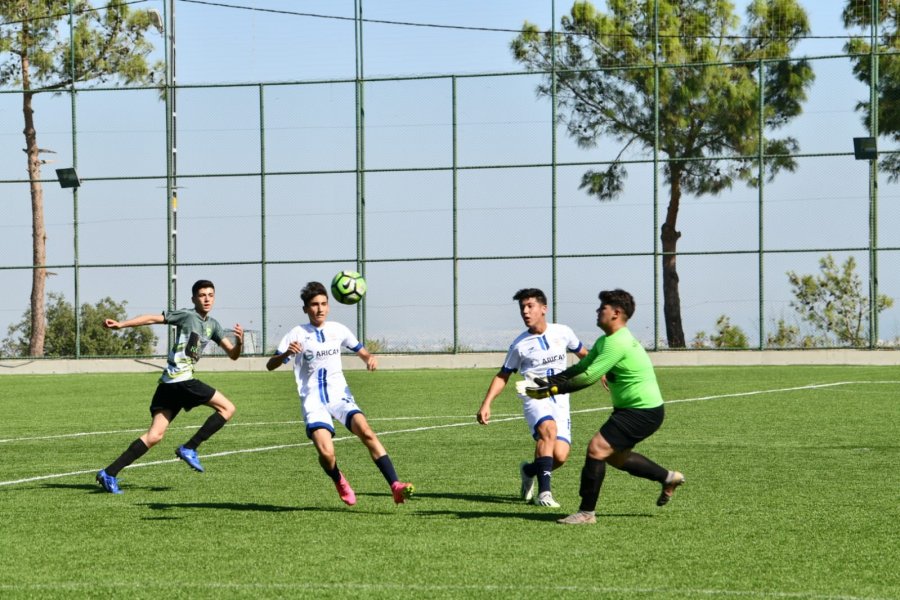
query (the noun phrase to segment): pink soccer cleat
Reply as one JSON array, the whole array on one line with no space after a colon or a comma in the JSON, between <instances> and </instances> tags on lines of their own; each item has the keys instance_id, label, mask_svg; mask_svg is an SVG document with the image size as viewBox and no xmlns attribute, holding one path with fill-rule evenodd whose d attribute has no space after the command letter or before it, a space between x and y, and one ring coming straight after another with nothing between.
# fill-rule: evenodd
<instances>
[{"instance_id":1,"label":"pink soccer cleat","mask_svg":"<svg viewBox=\"0 0 900 600\"><path fill-rule=\"evenodd\" d=\"M356 495L346 478L341 474L340 480L334 484L342 501L351 507L356 504Z\"/></svg>"},{"instance_id":2,"label":"pink soccer cleat","mask_svg":"<svg viewBox=\"0 0 900 600\"><path fill-rule=\"evenodd\" d=\"M414 486L410 483L406 483L397 481L391 484L391 487L393 499L396 504L402 504L414 494Z\"/></svg>"}]
</instances>

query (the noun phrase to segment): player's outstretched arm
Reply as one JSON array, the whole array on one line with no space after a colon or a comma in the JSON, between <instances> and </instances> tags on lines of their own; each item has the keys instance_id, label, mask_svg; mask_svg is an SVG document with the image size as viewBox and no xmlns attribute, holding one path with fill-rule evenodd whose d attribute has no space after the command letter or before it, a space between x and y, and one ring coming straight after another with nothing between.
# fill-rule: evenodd
<instances>
[{"instance_id":1,"label":"player's outstretched arm","mask_svg":"<svg viewBox=\"0 0 900 600\"><path fill-rule=\"evenodd\" d=\"M162 314L143 314L124 321L117 321L113 319L105 319L103 324L105 328L110 329L118 330L118 329L165 323L165 320Z\"/></svg>"}]
</instances>

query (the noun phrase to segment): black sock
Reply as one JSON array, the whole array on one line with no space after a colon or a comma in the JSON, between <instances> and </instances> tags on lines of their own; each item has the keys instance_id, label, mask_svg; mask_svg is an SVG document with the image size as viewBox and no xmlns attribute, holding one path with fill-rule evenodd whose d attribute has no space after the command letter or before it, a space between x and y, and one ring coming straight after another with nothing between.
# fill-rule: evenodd
<instances>
[{"instance_id":1,"label":"black sock","mask_svg":"<svg viewBox=\"0 0 900 600\"><path fill-rule=\"evenodd\" d=\"M552 456L542 457L535 458L534 465L538 479L538 485L539 493L547 492L551 492L551 477L553 466L553 460Z\"/></svg>"},{"instance_id":2,"label":"black sock","mask_svg":"<svg viewBox=\"0 0 900 600\"><path fill-rule=\"evenodd\" d=\"M668 474L668 470L655 463L644 456L635 452L631 452L628 457L619 468L634 476L643 478L665 484Z\"/></svg>"},{"instance_id":3,"label":"black sock","mask_svg":"<svg viewBox=\"0 0 900 600\"><path fill-rule=\"evenodd\" d=\"M529 477L535 477L537 474L537 469L534 462L523 465L522 469L525 475Z\"/></svg>"},{"instance_id":4,"label":"black sock","mask_svg":"<svg viewBox=\"0 0 900 600\"><path fill-rule=\"evenodd\" d=\"M588 456L585 460L581 475L581 481L579 493L582 500L578 510L592 512L595 510L601 488L605 475L606 465L606 461L594 459Z\"/></svg>"},{"instance_id":5,"label":"black sock","mask_svg":"<svg viewBox=\"0 0 900 600\"><path fill-rule=\"evenodd\" d=\"M336 462L333 468L328 468L325 463L321 456L319 460L321 466L324 471L335 483L339 482L341 477L341 473Z\"/></svg>"},{"instance_id":6,"label":"black sock","mask_svg":"<svg viewBox=\"0 0 900 600\"><path fill-rule=\"evenodd\" d=\"M391 484L399 480L391 460L387 454L385 454L374 461L377 466L388 483Z\"/></svg>"},{"instance_id":7,"label":"black sock","mask_svg":"<svg viewBox=\"0 0 900 600\"><path fill-rule=\"evenodd\" d=\"M138 438L130 444L130 446L112 463L105 469L106 473L115 478L121 470L135 461L146 453L149 449L142 439Z\"/></svg>"},{"instance_id":8,"label":"black sock","mask_svg":"<svg viewBox=\"0 0 900 600\"><path fill-rule=\"evenodd\" d=\"M194 435L184 446L186 449L196 450L199 445L211 437L215 433L221 429L227 423L227 419L217 412L211 415Z\"/></svg>"}]
</instances>

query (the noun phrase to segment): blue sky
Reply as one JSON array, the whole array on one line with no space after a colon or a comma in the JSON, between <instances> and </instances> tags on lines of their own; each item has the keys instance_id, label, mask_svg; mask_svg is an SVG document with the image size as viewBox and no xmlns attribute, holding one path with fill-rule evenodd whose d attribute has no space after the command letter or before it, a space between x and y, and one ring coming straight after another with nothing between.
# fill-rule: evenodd
<instances>
[{"instance_id":1,"label":"blue sky","mask_svg":"<svg viewBox=\"0 0 900 600\"><path fill-rule=\"evenodd\" d=\"M316 265L273 265L267 276L269 344L299 318L297 291L309 279L324 280L355 258L355 177L340 174L266 177L266 243L259 226L261 180L257 177L180 179L179 260L189 262L258 260L263 247L269 260L321 260ZM366 179L369 268L368 337L441 347L452 339L451 264L447 261L389 262L403 257L438 258L452 253L449 172L371 173ZM355 71L352 21L237 9L180 0L176 2L177 75L180 85L348 79ZM765 187L765 247L783 249L858 247L868 244L868 193L865 164L844 156L799 160L800 170ZM459 254L465 256L549 253L549 169L462 171L459 176ZM466 77L458 79L458 160L463 166L543 162L550 159L549 104L534 96L536 77ZM267 171L352 170L355 160L352 84L271 87L264 90ZM377 169L445 167L452 161L450 79L366 84L366 165ZM131 177L165 174L164 111L152 90L121 93L85 92L77 96L78 164L82 177ZM165 180L86 182L79 192L79 256L81 264L158 263L165 260ZM371 22L364 25L364 73L369 78L520 71L508 51L513 32L421 27ZM250 173L260 170L259 89L251 86L220 89L197 87L178 92L178 162L180 174ZM561 167L557 176L561 253L646 252L653 244L651 169L642 165L630 168L625 193L618 201L601 205L576 188L584 167ZM546 260L471 261L460 263L460 337L464 346L503 348L521 327L511 294L521 286L551 287ZM757 337L758 260L753 254L722 257L683 256L679 262L685 334L711 330L720 313ZM590 342L596 335L593 318L597 290L622 286L635 292L640 306L632 327L645 342L653 339L653 260L641 256L562 261L558 275L558 316ZM816 60L817 79L802 115L785 130L800 140L802 152L850 153L852 137L866 134L853 105L867 93L852 77L848 60ZM515 30L527 19L549 29L552 5L545 0L459 1L452 2L364 1L365 19ZM756 192L737 186L719 197L686 198L679 218L681 251L752 250L758 245ZM210 276L219 286L218 314L223 323L261 329L262 292L258 266L183 266L179 271L179 305L185 305L192 280ZM165 304L165 270L150 266L129 269L87 268L81 271L82 302L108 296L128 300L130 313L155 312ZM765 257L765 321L793 317L785 271L815 272L821 252L772 254ZM3 185L7 214L0 241L4 264L27 265L30 261L30 220L26 185ZM54 167L73 165L69 97L40 96L36 106L41 146L56 150ZM49 264L70 264L74 254L71 193L46 185ZM0 180L23 178L24 169L18 96L0 94ZM0 271L0 332L20 317L28 301L29 276L23 271ZM258 8L351 18L353 0L312 2L263 0L246 4ZM898 222L897 187L882 180L879 187L880 245L900 248L900 235L883 224ZM845 36L839 13L843 2L806 2L815 37ZM619 152L612 142L586 152L559 134L558 161L604 160ZM881 291L900 299L895 252L881 255ZM842 38L804 41L799 55L823 56L841 53ZM72 268L56 268L47 288L74 296ZM881 338L900 336L900 312L896 308L882 315ZM332 316L352 324L357 313L339 306ZM863 277L869 267L865 253L855 253ZM572 3L557 1L557 20ZM163 10L162 0L136 5Z\"/></svg>"}]
</instances>

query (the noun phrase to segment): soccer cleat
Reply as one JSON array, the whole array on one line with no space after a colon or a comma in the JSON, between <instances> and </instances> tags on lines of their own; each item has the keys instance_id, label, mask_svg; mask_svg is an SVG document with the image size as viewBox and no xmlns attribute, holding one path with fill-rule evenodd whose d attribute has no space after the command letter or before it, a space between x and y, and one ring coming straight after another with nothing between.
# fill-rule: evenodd
<instances>
[{"instance_id":1,"label":"soccer cleat","mask_svg":"<svg viewBox=\"0 0 900 600\"><path fill-rule=\"evenodd\" d=\"M391 484L391 487L393 499L396 504L402 504L412 496L415 490L413 485L410 483L406 483L397 481Z\"/></svg>"},{"instance_id":2,"label":"soccer cleat","mask_svg":"<svg viewBox=\"0 0 900 600\"><path fill-rule=\"evenodd\" d=\"M193 469L199 472L204 472L204 469L199 460L196 450L189 449L182 445L177 448L175 452L177 457L185 462Z\"/></svg>"},{"instance_id":3,"label":"soccer cleat","mask_svg":"<svg viewBox=\"0 0 900 600\"><path fill-rule=\"evenodd\" d=\"M573 525L596 524L596 518L593 512L579 511L566 517L557 520L557 523L567 525Z\"/></svg>"},{"instance_id":4,"label":"soccer cleat","mask_svg":"<svg viewBox=\"0 0 900 600\"><path fill-rule=\"evenodd\" d=\"M552 492L546 491L548 492L541 492L538 496L534 498L534 504L538 506L557 508L561 505L557 502L556 502L551 493Z\"/></svg>"},{"instance_id":5,"label":"soccer cleat","mask_svg":"<svg viewBox=\"0 0 900 600\"><path fill-rule=\"evenodd\" d=\"M661 493L656 502L657 506L661 507L667 504L671 499L677 487L685 483L685 478L683 474L675 470L673 473L671 482L663 484Z\"/></svg>"},{"instance_id":6,"label":"soccer cleat","mask_svg":"<svg viewBox=\"0 0 900 600\"><path fill-rule=\"evenodd\" d=\"M527 461L523 461L520 465L520 476L521 480L520 497L526 502L530 502L534 498L535 478L528 476L525 472L525 467L529 464Z\"/></svg>"},{"instance_id":7,"label":"soccer cleat","mask_svg":"<svg viewBox=\"0 0 900 600\"><path fill-rule=\"evenodd\" d=\"M101 487L106 491L113 494L123 494L118 485L117 478L106 473L105 469L98 472L96 476L96 480Z\"/></svg>"},{"instance_id":8,"label":"soccer cleat","mask_svg":"<svg viewBox=\"0 0 900 600\"><path fill-rule=\"evenodd\" d=\"M356 495L346 478L341 474L339 481L335 482L335 486L342 501L347 505L352 506L356 504Z\"/></svg>"}]
</instances>

